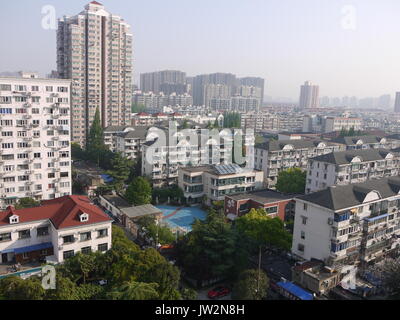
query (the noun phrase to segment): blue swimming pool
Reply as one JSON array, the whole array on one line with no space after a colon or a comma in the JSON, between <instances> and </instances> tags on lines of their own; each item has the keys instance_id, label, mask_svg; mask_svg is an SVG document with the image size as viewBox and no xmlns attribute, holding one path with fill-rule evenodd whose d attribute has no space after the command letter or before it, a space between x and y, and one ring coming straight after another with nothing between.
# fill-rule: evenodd
<instances>
[{"instance_id":1,"label":"blue swimming pool","mask_svg":"<svg viewBox=\"0 0 400 320\"><path fill-rule=\"evenodd\" d=\"M196 218L203 221L206 217L206 212L198 207L180 207L165 205L157 205L156 207L162 211L165 218L163 220L172 228L178 228L176 227L182 228L188 231L191 231L191 226L195 219Z\"/></svg>"}]
</instances>

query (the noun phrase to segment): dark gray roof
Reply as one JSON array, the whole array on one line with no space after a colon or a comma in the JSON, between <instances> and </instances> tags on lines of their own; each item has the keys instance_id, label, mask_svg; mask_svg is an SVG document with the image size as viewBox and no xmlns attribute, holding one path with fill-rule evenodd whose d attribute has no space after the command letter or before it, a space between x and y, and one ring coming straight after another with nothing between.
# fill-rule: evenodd
<instances>
[{"instance_id":1,"label":"dark gray roof","mask_svg":"<svg viewBox=\"0 0 400 320\"><path fill-rule=\"evenodd\" d=\"M257 202L262 204L265 203L270 203L275 202L292 199L298 195L289 194L285 194L272 190L267 189L265 190L261 190L245 193L234 195L230 195L226 197L229 198L236 200L239 200L250 199Z\"/></svg>"},{"instance_id":2,"label":"dark gray roof","mask_svg":"<svg viewBox=\"0 0 400 320\"><path fill-rule=\"evenodd\" d=\"M121 132L125 130L125 129L129 127L130 126L109 126L104 129L104 132Z\"/></svg>"},{"instance_id":3,"label":"dark gray roof","mask_svg":"<svg viewBox=\"0 0 400 320\"><path fill-rule=\"evenodd\" d=\"M129 208L125 208L121 209L121 212L128 216L130 218L136 218L149 215L153 215L162 214L162 211L159 209L150 204L144 204L146 205L134 206L130 206Z\"/></svg>"},{"instance_id":4,"label":"dark gray roof","mask_svg":"<svg viewBox=\"0 0 400 320\"><path fill-rule=\"evenodd\" d=\"M381 139L386 138L374 135L366 135L364 136L358 136L340 137L330 140L333 142L339 143L347 145L355 145L359 140L363 141L364 144L369 144L380 143Z\"/></svg>"},{"instance_id":5,"label":"dark gray roof","mask_svg":"<svg viewBox=\"0 0 400 320\"><path fill-rule=\"evenodd\" d=\"M134 127L131 127L135 130L131 130L125 133L121 134L125 139L143 139L143 141L146 137L148 129L148 127L138 126Z\"/></svg>"},{"instance_id":6,"label":"dark gray roof","mask_svg":"<svg viewBox=\"0 0 400 320\"><path fill-rule=\"evenodd\" d=\"M385 198L397 195L400 190L400 179L399 175L394 177L390 177L373 180L369 180L363 183L345 185L343 186L333 186L323 190L303 196L297 197L299 199L310 202L335 211L355 206L362 204L367 194L372 191L378 191L382 198Z\"/></svg>"},{"instance_id":7,"label":"dark gray roof","mask_svg":"<svg viewBox=\"0 0 400 320\"><path fill-rule=\"evenodd\" d=\"M357 156L361 158L362 161L369 161L384 160L387 154L391 153L397 156L400 156L398 153L393 150L383 149L364 149L362 150L351 150L339 152L335 152L323 155L318 156L310 159L316 161L325 162L339 165L346 164L350 164L353 158Z\"/></svg>"},{"instance_id":8,"label":"dark gray roof","mask_svg":"<svg viewBox=\"0 0 400 320\"><path fill-rule=\"evenodd\" d=\"M111 204L120 209L123 208L128 208L132 206L125 200L125 199L118 195L102 195L102 197L108 201Z\"/></svg>"},{"instance_id":9,"label":"dark gray roof","mask_svg":"<svg viewBox=\"0 0 400 320\"><path fill-rule=\"evenodd\" d=\"M329 146L335 145L337 143L333 143L329 141L317 139L295 139L291 140L271 140L267 142L259 144L258 144L254 147L270 151L279 151L283 149L285 145L291 145L296 149L303 149L314 148L318 146L318 144L322 142Z\"/></svg>"}]
</instances>

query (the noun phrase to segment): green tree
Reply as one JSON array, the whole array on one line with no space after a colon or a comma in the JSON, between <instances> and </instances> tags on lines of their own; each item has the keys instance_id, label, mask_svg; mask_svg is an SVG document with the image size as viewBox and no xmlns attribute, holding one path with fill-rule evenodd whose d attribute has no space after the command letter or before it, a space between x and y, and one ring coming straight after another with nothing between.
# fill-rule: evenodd
<instances>
[{"instance_id":1,"label":"green tree","mask_svg":"<svg viewBox=\"0 0 400 320\"><path fill-rule=\"evenodd\" d=\"M276 185L276 189L281 192L286 193L297 193L301 194L305 192L306 176L306 172L298 168L289 168L289 169L278 172L278 177Z\"/></svg>"},{"instance_id":2,"label":"green tree","mask_svg":"<svg viewBox=\"0 0 400 320\"><path fill-rule=\"evenodd\" d=\"M93 161L98 165L100 165L100 160L103 154L107 148L105 144L104 145L103 130L101 124L100 117L100 113L99 108L97 108L93 122L90 128L88 138L87 137L86 149L89 159Z\"/></svg>"},{"instance_id":3,"label":"green tree","mask_svg":"<svg viewBox=\"0 0 400 320\"><path fill-rule=\"evenodd\" d=\"M355 136L355 129L353 125L349 130L348 132L348 136Z\"/></svg>"},{"instance_id":4,"label":"green tree","mask_svg":"<svg viewBox=\"0 0 400 320\"><path fill-rule=\"evenodd\" d=\"M189 124L187 119L185 119L182 124L180 129L188 129L189 128Z\"/></svg>"},{"instance_id":5,"label":"green tree","mask_svg":"<svg viewBox=\"0 0 400 320\"><path fill-rule=\"evenodd\" d=\"M259 276L258 270L250 269L242 272L240 275L238 280L234 286L232 293L232 298L240 300L262 300L267 296L267 292L269 284L269 280L264 271L260 272L259 284L257 280Z\"/></svg>"},{"instance_id":6,"label":"green tree","mask_svg":"<svg viewBox=\"0 0 400 320\"><path fill-rule=\"evenodd\" d=\"M25 280L19 277L15 276L10 276L4 278L0 280L0 296L2 296L7 300L43 300L45 295L45 291L42 286L40 279L36 277L31 277Z\"/></svg>"},{"instance_id":7,"label":"green tree","mask_svg":"<svg viewBox=\"0 0 400 320\"><path fill-rule=\"evenodd\" d=\"M108 174L113 177L113 181L112 183L114 187L117 192L121 192L124 188L125 183L127 180L130 174L131 169L133 166L133 161L130 160L125 157L123 157L121 153L117 152L111 161L112 169L108 171Z\"/></svg>"},{"instance_id":8,"label":"green tree","mask_svg":"<svg viewBox=\"0 0 400 320\"><path fill-rule=\"evenodd\" d=\"M16 209L29 208L36 207L40 206L40 202L33 199L33 198L25 197L27 198L22 198L18 200L17 204L15 206Z\"/></svg>"},{"instance_id":9,"label":"green tree","mask_svg":"<svg viewBox=\"0 0 400 320\"><path fill-rule=\"evenodd\" d=\"M242 268L245 258L240 239L237 234L231 227L215 210L211 210L205 221L196 220L192 226L192 231L184 236L176 245L177 255L177 262L185 271L189 275L197 280L203 280L218 277L233 277L236 273L238 269Z\"/></svg>"},{"instance_id":10,"label":"green tree","mask_svg":"<svg viewBox=\"0 0 400 320\"><path fill-rule=\"evenodd\" d=\"M87 154L85 150L83 150L79 144L75 142L72 142L71 145L71 156L73 160L87 160Z\"/></svg>"},{"instance_id":11,"label":"green tree","mask_svg":"<svg viewBox=\"0 0 400 320\"><path fill-rule=\"evenodd\" d=\"M115 300L150 300L157 299L159 296L157 291L158 283L149 283L130 281L125 283L112 292L108 296L109 298Z\"/></svg>"},{"instance_id":12,"label":"green tree","mask_svg":"<svg viewBox=\"0 0 400 320\"><path fill-rule=\"evenodd\" d=\"M146 110L146 106L142 104L140 104L132 103L132 113L136 113L145 112Z\"/></svg>"},{"instance_id":13,"label":"green tree","mask_svg":"<svg viewBox=\"0 0 400 320\"><path fill-rule=\"evenodd\" d=\"M181 291L181 296L183 300L197 300L198 295L197 291L191 288L183 288Z\"/></svg>"},{"instance_id":14,"label":"green tree","mask_svg":"<svg viewBox=\"0 0 400 320\"><path fill-rule=\"evenodd\" d=\"M128 187L125 194L125 197L128 202L136 206L145 204L149 204L151 203L152 195L152 189L150 184L146 178L142 177L136 177L131 183Z\"/></svg>"},{"instance_id":15,"label":"green tree","mask_svg":"<svg viewBox=\"0 0 400 320\"><path fill-rule=\"evenodd\" d=\"M214 128L218 129L219 127L219 123L217 117L214 122L213 127Z\"/></svg>"}]
</instances>

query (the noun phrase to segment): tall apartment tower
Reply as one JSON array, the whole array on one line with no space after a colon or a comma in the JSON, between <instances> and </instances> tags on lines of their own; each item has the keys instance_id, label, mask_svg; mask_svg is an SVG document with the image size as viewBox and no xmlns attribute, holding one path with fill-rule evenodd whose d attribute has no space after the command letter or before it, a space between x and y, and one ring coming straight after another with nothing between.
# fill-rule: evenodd
<instances>
[{"instance_id":1,"label":"tall apartment tower","mask_svg":"<svg viewBox=\"0 0 400 320\"><path fill-rule=\"evenodd\" d=\"M84 11L72 17L65 16L59 20L57 35L57 64L59 77L65 79L72 79L72 112L71 116L72 140L84 145L97 108L99 108L103 127L114 125L127 125L130 120L132 92L132 36L129 25L120 17L107 12L102 4L93 1L86 5Z\"/></svg>"},{"instance_id":2,"label":"tall apartment tower","mask_svg":"<svg viewBox=\"0 0 400 320\"><path fill-rule=\"evenodd\" d=\"M304 85L301 86L300 96L299 107L301 109L314 108L318 108L319 106L319 86L315 85L313 85L310 81L306 81Z\"/></svg>"},{"instance_id":3,"label":"tall apartment tower","mask_svg":"<svg viewBox=\"0 0 400 320\"><path fill-rule=\"evenodd\" d=\"M42 79L33 73L21 73L20 77L0 77L0 208L3 209L10 205L14 205L20 198L29 197L38 200L44 200L56 198L71 194L71 161L70 126L71 81L62 79Z\"/></svg>"},{"instance_id":4,"label":"tall apartment tower","mask_svg":"<svg viewBox=\"0 0 400 320\"><path fill-rule=\"evenodd\" d=\"M261 89L261 96L260 105L261 107L264 97L264 93L265 81L263 78L255 77L247 77L243 78L240 78L239 80L241 85L244 86L249 86L256 87Z\"/></svg>"},{"instance_id":5,"label":"tall apartment tower","mask_svg":"<svg viewBox=\"0 0 400 320\"><path fill-rule=\"evenodd\" d=\"M238 85L238 80L234 74L226 73L214 73L212 74L207 74L195 76L193 80L193 104L197 106L205 105L207 106L208 101L205 92L206 94L205 86L209 84L218 85L224 85L229 87L230 94L233 94L235 92ZM213 98L219 98L218 96Z\"/></svg>"},{"instance_id":6,"label":"tall apartment tower","mask_svg":"<svg viewBox=\"0 0 400 320\"><path fill-rule=\"evenodd\" d=\"M140 74L140 87L141 91L146 92L160 93L161 92L168 95L172 93L182 94L186 93L186 73L184 72L173 70L166 70L160 71Z\"/></svg>"},{"instance_id":7,"label":"tall apartment tower","mask_svg":"<svg viewBox=\"0 0 400 320\"><path fill-rule=\"evenodd\" d=\"M393 112L400 113L400 92L396 92L395 101L394 110L395 111Z\"/></svg>"}]
</instances>

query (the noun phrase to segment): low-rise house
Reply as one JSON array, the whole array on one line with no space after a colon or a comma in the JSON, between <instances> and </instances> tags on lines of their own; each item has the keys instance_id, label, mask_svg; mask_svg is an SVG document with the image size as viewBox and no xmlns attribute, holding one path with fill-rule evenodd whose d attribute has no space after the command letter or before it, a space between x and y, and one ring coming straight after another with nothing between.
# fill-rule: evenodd
<instances>
[{"instance_id":1,"label":"low-rise house","mask_svg":"<svg viewBox=\"0 0 400 320\"><path fill-rule=\"evenodd\" d=\"M247 213L252 209L256 209L263 208L271 218L275 217L279 217L282 221L286 221L294 217L294 200L293 202L294 195L286 195L273 190L258 190L251 192L243 193L235 195L229 195L225 196L225 213L229 219L233 220Z\"/></svg>"},{"instance_id":2,"label":"low-rise house","mask_svg":"<svg viewBox=\"0 0 400 320\"><path fill-rule=\"evenodd\" d=\"M185 199L188 204L197 203L202 203L205 197L207 205L214 201L223 201L226 195L235 194L257 190L263 188L263 172L256 170L246 168L242 168L236 164L230 164L228 165L209 165L194 167L185 167L179 169L178 182L179 187L183 190Z\"/></svg>"},{"instance_id":3,"label":"low-rise house","mask_svg":"<svg viewBox=\"0 0 400 320\"><path fill-rule=\"evenodd\" d=\"M346 184L363 182L367 180L392 176L397 176L400 172L400 154L394 150L382 149L366 149L364 150L351 150L340 152L335 152L319 156L309 159L308 163L306 183L306 193L315 192L334 185L346 185Z\"/></svg>"},{"instance_id":4,"label":"low-rise house","mask_svg":"<svg viewBox=\"0 0 400 320\"><path fill-rule=\"evenodd\" d=\"M50 260L59 263L79 252L86 253L93 251L105 252L111 248L111 228L112 220L99 208L90 202L88 197L72 195L50 200L43 201L39 207L27 208L18 210L10 206L6 210L0 213L0 263L16 262L22 264L30 262Z\"/></svg>"},{"instance_id":5,"label":"low-rise house","mask_svg":"<svg viewBox=\"0 0 400 320\"><path fill-rule=\"evenodd\" d=\"M163 217L162 211L150 204L135 206L130 205L125 199L118 195L114 194L108 195L99 195L99 201L100 205L105 208L106 211L120 222L134 237L138 237L138 228L137 223L138 219L146 216L150 216L154 217L157 221L161 221Z\"/></svg>"},{"instance_id":6,"label":"low-rise house","mask_svg":"<svg viewBox=\"0 0 400 320\"><path fill-rule=\"evenodd\" d=\"M345 150L344 146L339 144L315 139L306 140L301 139L297 140L282 140L280 141L272 140L255 146L254 164L254 168L258 170L262 170L264 174L265 183L268 188L274 188L276 184L278 175L279 172L287 169L295 167L306 170L308 159L320 155L326 154L332 152Z\"/></svg>"},{"instance_id":7,"label":"low-rise house","mask_svg":"<svg viewBox=\"0 0 400 320\"><path fill-rule=\"evenodd\" d=\"M395 252L400 245L400 177L388 177L357 184L352 184L341 186L333 186L323 190L296 198L295 217L292 249L292 253L301 259L308 260L312 258L324 261L328 266L343 265L365 264L379 260L387 254Z\"/></svg>"},{"instance_id":8,"label":"low-rise house","mask_svg":"<svg viewBox=\"0 0 400 320\"><path fill-rule=\"evenodd\" d=\"M73 162L73 173L74 171L73 180L75 182L82 186L83 192L90 197L95 196L95 191L99 186L112 181L112 177L108 175L103 173L102 169L93 164L87 162L82 160Z\"/></svg>"}]
</instances>

